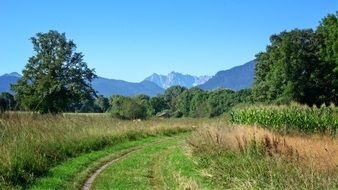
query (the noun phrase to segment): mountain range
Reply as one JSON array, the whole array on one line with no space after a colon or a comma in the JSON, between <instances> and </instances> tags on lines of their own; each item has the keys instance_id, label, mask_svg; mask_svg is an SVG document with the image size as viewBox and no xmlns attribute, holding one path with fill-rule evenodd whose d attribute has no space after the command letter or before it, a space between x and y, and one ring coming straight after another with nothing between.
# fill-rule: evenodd
<instances>
[{"instance_id":1,"label":"mountain range","mask_svg":"<svg viewBox=\"0 0 338 190\"><path fill-rule=\"evenodd\" d=\"M226 88L234 90L238 90L251 87L254 79L254 69L256 61L254 60L243 65L232 68L231 69L217 72L214 76L198 76L200 77L174 72L172 72L167 75L160 75L155 73L138 83L134 83L121 80L110 79L99 77L93 80L92 85L93 87L98 93L107 97L116 94L127 96L131 96L139 94L145 94L151 96L155 96L164 92L169 86L180 85L189 88L196 86L206 90L211 90L219 88ZM0 92L6 92L13 93L10 89L10 85L15 83L21 78L20 74L14 72L0 76Z\"/></svg>"},{"instance_id":2,"label":"mountain range","mask_svg":"<svg viewBox=\"0 0 338 190\"><path fill-rule=\"evenodd\" d=\"M131 96L141 94L145 94L149 96L155 96L164 92L164 89L160 87L154 83L149 81L143 81L139 83L134 83L121 80L109 79L101 77L97 77L99 78L94 79L92 83L93 88L98 92L103 95L107 97L112 96L110 95L116 94L126 96Z\"/></svg>"},{"instance_id":3,"label":"mountain range","mask_svg":"<svg viewBox=\"0 0 338 190\"><path fill-rule=\"evenodd\" d=\"M206 82L198 86L202 89L207 90L212 90L218 88L226 88L237 91L241 89L250 88L252 85L254 81L254 71L256 63L256 60L253 60L242 65L231 68L232 69L217 72L213 77Z\"/></svg>"},{"instance_id":4,"label":"mountain range","mask_svg":"<svg viewBox=\"0 0 338 190\"><path fill-rule=\"evenodd\" d=\"M152 82L156 84L162 88L166 89L172 86L178 85L183 86L189 88L202 84L209 80L212 77L210 76L199 76L199 77L186 74L182 74L177 72L172 71L174 72L171 72L167 75L160 75L155 73L145 79L144 81L148 81Z\"/></svg>"}]
</instances>

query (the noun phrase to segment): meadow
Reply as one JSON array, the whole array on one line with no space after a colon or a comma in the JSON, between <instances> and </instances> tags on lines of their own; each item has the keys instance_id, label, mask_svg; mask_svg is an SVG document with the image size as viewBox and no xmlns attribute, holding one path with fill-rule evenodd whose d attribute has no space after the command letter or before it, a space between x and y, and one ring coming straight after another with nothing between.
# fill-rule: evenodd
<instances>
[{"instance_id":1,"label":"meadow","mask_svg":"<svg viewBox=\"0 0 338 190\"><path fill-rule=\"evenodd\" d=\"M166 136L180 133L190 131L195 127L204 125L208 121L187 119L180 120L176 119L160 120L134 121L127 121L115 119L105 114L74 114L52 115L43 115L31 113L23 113L10 112L0 115L0 182L1 186L14 187L20 188L25 187L33 182L36 178L45 174L53 166L69 158L78 156L83 153L95 151L128 141L133 141L144 138L161 135Z\"/></svg>"},{"instance_id":2,"label":"meadow","mask_svg":"<svg viewBox=\"0 0 338 190\"><path fill-rule=\"evenodd\" d=\"M231 189L338 189L338 141L336 134L337 108L333 107L311 108L299 105L283 106L263 106L236 107L226 115L215 118L152 118L145 120L126 120L114 119L108 114L78 114L66 113L57 115L47 114L43 115L25 112L6 112L0 115L0 188L5 189L80 189L88 177L98 168L111 160L123 158L110 165L100 173L91 185L90 189Z\"/></svg>"}]
</instances>

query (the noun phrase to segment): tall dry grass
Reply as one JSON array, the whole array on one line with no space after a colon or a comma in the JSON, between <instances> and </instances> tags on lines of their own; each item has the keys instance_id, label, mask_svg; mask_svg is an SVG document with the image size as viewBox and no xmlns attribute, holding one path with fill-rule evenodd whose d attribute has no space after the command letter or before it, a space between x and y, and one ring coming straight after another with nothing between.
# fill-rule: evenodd
<instances>
[{"instance_id":1,"label":"tall dry grass","mask_svg":"<svg viewBox=\"0 0 338 190\"><path fill-rule=\"evenodd\" d=\"M0 117L0 186L12 186L24 187L31 182L37 177L42 175L47 172L50 167L70 157L76 156L82 153L97 150L126 141L133 140L149 136L160 135L169 135L192 130L193 126L203 125L207 121L187 119L179 120L171 119L165 120L129 121L124 121L111 118L104 114L74 114L52 115L42 115L30 113L13 113L4 113Z\"/></svg>"},{"instance_id":2,"label":"tall dry grass","mask_svg":"<svg viewBox=\"0 0 338 190\"><path fill-rule=\"evenodd\" d=\"M260 188L284 188L288 189L307 188L311 189L322 188L338 188L338 139L328 136L312 134L313 135L283 135L271 132L265 129L252 126L229 126L227 127L203 127L194 132L188 142L195 154L210 159L208 162L214 162L214 169L211 165L211 171L216 171L213 175L223 175L220 171L229 170L233 171L234 176L224 174L223 181L229 179L238 179L243 174L244 176L242 180L266 182L266 183L258 183ZM240 165L249 160L250 163L244 168ZM258 186L240 186L243 188L252 188ZM277 186L268 186L273 184ZM230 186L225 187L230 188Z\"/></svg>"}]
</instances>

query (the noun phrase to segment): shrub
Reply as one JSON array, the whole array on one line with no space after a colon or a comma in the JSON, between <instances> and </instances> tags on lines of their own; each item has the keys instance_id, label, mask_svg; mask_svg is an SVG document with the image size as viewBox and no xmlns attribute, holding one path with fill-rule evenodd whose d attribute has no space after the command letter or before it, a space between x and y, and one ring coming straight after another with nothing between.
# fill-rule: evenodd
<instances>
[{"instance_id":1,"label":"shrub","mask_svg":"<svg viewBox=\"0 0 338 190\"><path fill-rule=\"evenodd\" d=\"M117 95L110 97L111 105L111 109L110 111L113 117L119 118L122 119L143 119L147 117L147 111L146 107L142 104L137 103L136 100L133 99L129 97L125 97Z\"/></svg>"}]
</instances>

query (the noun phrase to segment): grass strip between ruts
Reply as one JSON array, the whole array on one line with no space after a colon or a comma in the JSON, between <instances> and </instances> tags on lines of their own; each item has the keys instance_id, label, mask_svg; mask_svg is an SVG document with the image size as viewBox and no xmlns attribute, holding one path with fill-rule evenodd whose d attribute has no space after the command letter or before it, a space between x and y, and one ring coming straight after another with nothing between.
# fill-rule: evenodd
<instances>
[{"instance_id":1,"label":"grass strip between ruts","mask_svg":"<svg viewBox=\"0 0 338 190\"><path fill-rule=\"evenodd\" d=\"M97 168L104 163L108 161L117 157L125 151L134 147L141 146L146 144L155 142L161 138L169 138L165 136L157 136L155 137L148 137L140 140L134 141L130 141L110 147L106 148L102 150L88 153L82 155L68 160L59 165L56 166L50 170L46 176L37 179L36 181L29 189L39 190L58 189L79 189L88 176Z\"/></svg>"},{"instance_id":2,"label":"grass strip between ruts","mask_svg":"<svg viewBox=\"0 0 338 190\"><path fill-rule=\"evenodd\" d=\"M126 189L184 189L190 188L195 189L214 189L209 181L205 177L201 176L201 171L189 155L187 155L183 147L184 143L184 138L176 137L151 145L153 146L147 146L140 150L123 158L119 161L107 167L97 178L93 184L93 189L117 189L121 190Z\"/></svg>"}]
</instances>

